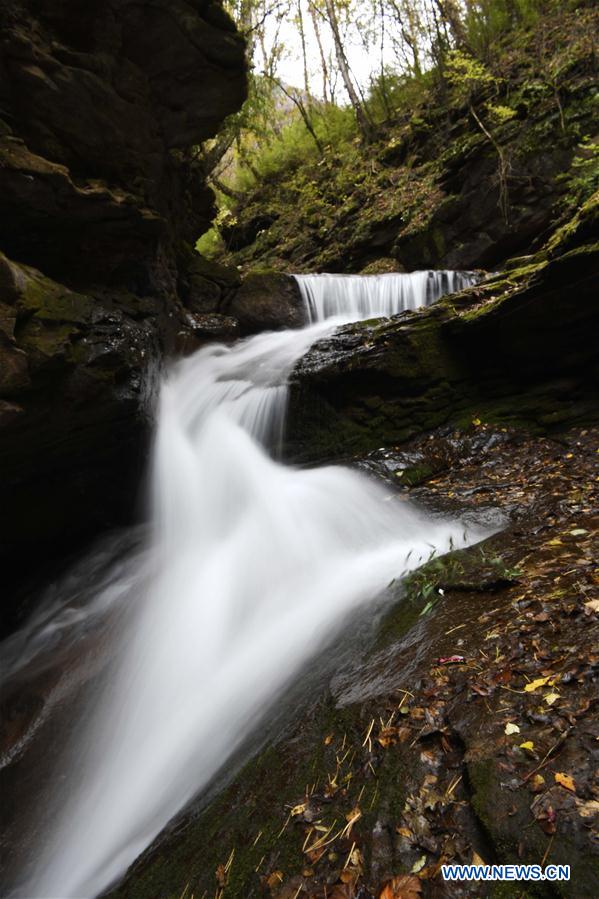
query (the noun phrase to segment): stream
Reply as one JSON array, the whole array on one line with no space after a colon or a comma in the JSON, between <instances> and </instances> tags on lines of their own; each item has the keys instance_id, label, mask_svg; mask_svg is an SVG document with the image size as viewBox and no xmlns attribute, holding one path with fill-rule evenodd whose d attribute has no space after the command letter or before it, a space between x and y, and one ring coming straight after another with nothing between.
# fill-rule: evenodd
<instances>
[{"instance_id":1,"label":"stream","mask_svg":"<svg viewBox=\"0 0 599 899\"><path fill-rule=\"evenodd\" d=\"M307 323L303 329L264 333L229 346L212 344L170 367L161 385L149 483L151 516L148 526L110 537L52 588L30 622L3 645L3 681L14 686L45 678L47 699L2 755L2 765L16 764L15 790L24 796L17 827L23 855L10 863L5 893L17 899L68 899L97 896L115 883L176 814L221 772L286 689L359 610L378 599L388 584L432 557L485 538L490 528L432 516L399 499L392 489L364 473L336 465L303 470L282 464L288 378L297 360L316 342L341 324L416 309L475 282L471 273L419 272L408 275L353 276L329 275L297 276ZM31 754L30 769L45 752L39 733L56 738L42 786L33 788L20 756ZM47 724L57 714L68 736Z\"/></svg>"}]
</instances>

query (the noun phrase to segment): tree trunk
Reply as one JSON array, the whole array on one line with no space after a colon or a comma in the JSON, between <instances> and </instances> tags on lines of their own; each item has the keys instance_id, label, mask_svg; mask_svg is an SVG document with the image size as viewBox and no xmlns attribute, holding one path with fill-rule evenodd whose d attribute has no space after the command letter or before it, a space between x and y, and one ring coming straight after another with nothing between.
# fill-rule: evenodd
<instances>
[{"instance_id":1,"label":"tree trunk","mask_svg":"<svg viewBox=\"0 0 599 899\"><path fill-rule=\"evenodd\" d=\"M360 99L352 80L340 33L336 12L333 0L325 0L325 6L334 41L337 60L342 78L357 120L358 128L362 137L367 141L372 140L372 124Z\"/></svg>"},{"instance_id":2,"label":"tree trunk","mask_svg":"<svg viewBox=\"0 0 599 899\"><path fill-rule=\"evenodd\" d=\"M318 22L317 13L313 3L309 0L309 8L319 52L321 62L323 83L323 99L325 103L333 103L334 99L328 68L323 46Z\"/></svg>"}]
</instances>

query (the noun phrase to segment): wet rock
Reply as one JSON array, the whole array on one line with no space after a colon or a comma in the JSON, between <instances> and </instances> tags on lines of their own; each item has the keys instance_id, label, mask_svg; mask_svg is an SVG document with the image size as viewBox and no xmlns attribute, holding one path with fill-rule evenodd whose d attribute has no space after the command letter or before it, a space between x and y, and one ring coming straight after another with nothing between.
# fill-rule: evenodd
<instances>
[{"instance_id":1,"label":"wet rock","mask_svg":"<svg viewBox=\"0 0 599 899\"><path fill-rule=\"evenodd\" d=\"M206 0L136 4L121 0L106 4L77 0L3 0L0 21L0 450L2 519L0 541L7 607L11 606L9 583L33 563L68 550L100 529L133 515L144 459L152 392L160 359L184 339L190 344L232 337L235 323L187 317L216 312L226 292L238 283L238 275L201 259L192 247L209 225L214 211L213 195L189 148L214 135L223 119L241 106L246 90L244 42L220 4Z\"/></svg>"},{"instance_id":2,"label":"wet rock","mask_svg":"<svg viewBox=\"0 0 599 899\"><path fill-rule=\"evenodd\" d=\"M301 327L305 322L305 317L302 299L295 279L290 276L277 273L250 273L225 307L226 313L235 317L239 322L242 334L251 334L266 330L275 330Z\"/></svg>"},{"instance_id":3,"label":"wet rock","mask_svg":"<svg viewBox=\"0 0 599 899\"><path fill-rule=\"evenodd\" d=\"M177 352L183 355L189 354L207 343L215 341L227 343L239 337L239 324L236 319L216 313L202 315L188 314L185 320L186 328L177 334L176 345Z\"/></svg>"},{"instance_id":4,"label":"wet rock","mask_svg":"<svg viewBox=\"0 0 599 899\"><path fill-rule=\"evenodd\" d=\"M599 251L587 228L597 221L596 197L528 266L494 278L440 301L432 307L385 320L347 325L315 345L297 365L292 376L288 420L288 455L294 460L341 457L403 442L414 436L448 424L464 424L480 420L504 424L528 424L542 431L595 418L597 414L597 397L588 380L595 365L595 345L590 337L599 325L594 286L599 270Z\"/></svg>"},{"instance_id":5,"label":"wet rock","mask_svg":"<svg viewBox=\"0 0 599 899\"><path fill-rule=\"evenodd\" d=\"M189 160L186 148L213 135L224 117L238 108L245 96L244 43L220 5L207 2L170 4L161 0L144 9L122 0L108 7L61 0L55 3L4 3L0 45L1 107L11 132L0 136L1 245L11 257L36 266L58 280L88 282L93 274L101 283L124 284L133 291L172 284L177 241L194 242L210 222L214 202L197 164Z\"/></svg>"}]
</instances>

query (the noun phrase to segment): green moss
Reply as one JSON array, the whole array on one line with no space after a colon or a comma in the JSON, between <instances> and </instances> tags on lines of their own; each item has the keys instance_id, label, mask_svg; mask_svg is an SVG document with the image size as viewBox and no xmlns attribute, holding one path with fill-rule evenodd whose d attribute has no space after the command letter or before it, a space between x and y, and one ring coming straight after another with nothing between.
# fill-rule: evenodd
<instances>
[{"instance_id":1,"label":"green moss","mask_svg":"<svg viewBox=\"0 0 599 899\"><path fill-rule=\"evenodd\" d=\"M88 324L92 317L95 305L93 300L89 297L76 293L30 269L22 268L25 276L17 304L20 313L32 313L40 320L51 322L71 322L77 324Z\"/></svg>"},{"instance_id":2,"label":"green moss","mask_svg":"<svg viewBox=\"0 0 599 899\"><path fill-rule=\"evenodd\" d=\"M32 356L33 366L48 362L54 359L64 359L70 344L74 330L73 326L66 324L59 324L48 327L33 319L25 325L18 333L18 347L25 350Z\"/></svg>"}]
</instances>

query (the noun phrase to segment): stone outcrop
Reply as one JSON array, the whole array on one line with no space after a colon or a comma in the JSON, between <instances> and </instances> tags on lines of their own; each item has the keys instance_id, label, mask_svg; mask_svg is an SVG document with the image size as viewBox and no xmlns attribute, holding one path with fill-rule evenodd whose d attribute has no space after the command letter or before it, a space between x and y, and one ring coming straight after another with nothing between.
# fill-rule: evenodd
<instances>
[{"instance_id":1,"label":"stone outcrop","mask_svg":"<svg viewBox=\"0 0 599 899\"><path fill-rule=\"evenodd\" d=\"M265 330L275 330L301 327L305 322L305 314L302 300L297 283L292 276L278 273L250 273L244 280L240 288L235 292L226 308L228 313L238 320L243 334L253 334Z\"/></svg>"},{"instance_id":2,"label":"stone outcrop","mask_svg":"<svg viewBox=\"0 0 599 899\"><path fill-rule=\"evenodd\" d=\"M218 2L207 0L83 2L79 0L0 0L0 357L1 558L8 574L19 569L35 542L37 557L51 554L118 518L125 508L130 511L138 480L149 386L160 355L183 345L191 349L210 337L233 337L238 326L224 317L208 319L239 276L201 262L192 247L213 216L213 196L194 157L194 146L215 134L223 118L240 107L246 92L244 42Z\"/></svg>"},{"instance_id":3,"label":"stone outcrop","mask_svg":"<svg viewBox=\"0 0 599 899\"><path fill-rule=\"evenodd\" d=\"M348 325L314 346L297 366L292 378L288 422L288 455L296 462L342 457L384 446L391 446L445 424L466 424L476 417L488 422L522 424L544 431L597 418L595 335L599 324L596 297L599 256L596 233L599 204L596 194L570 223L559 231L536 257L515 261L520 266L421 310L381 321Z\"/></svg>"}]
</instances>

